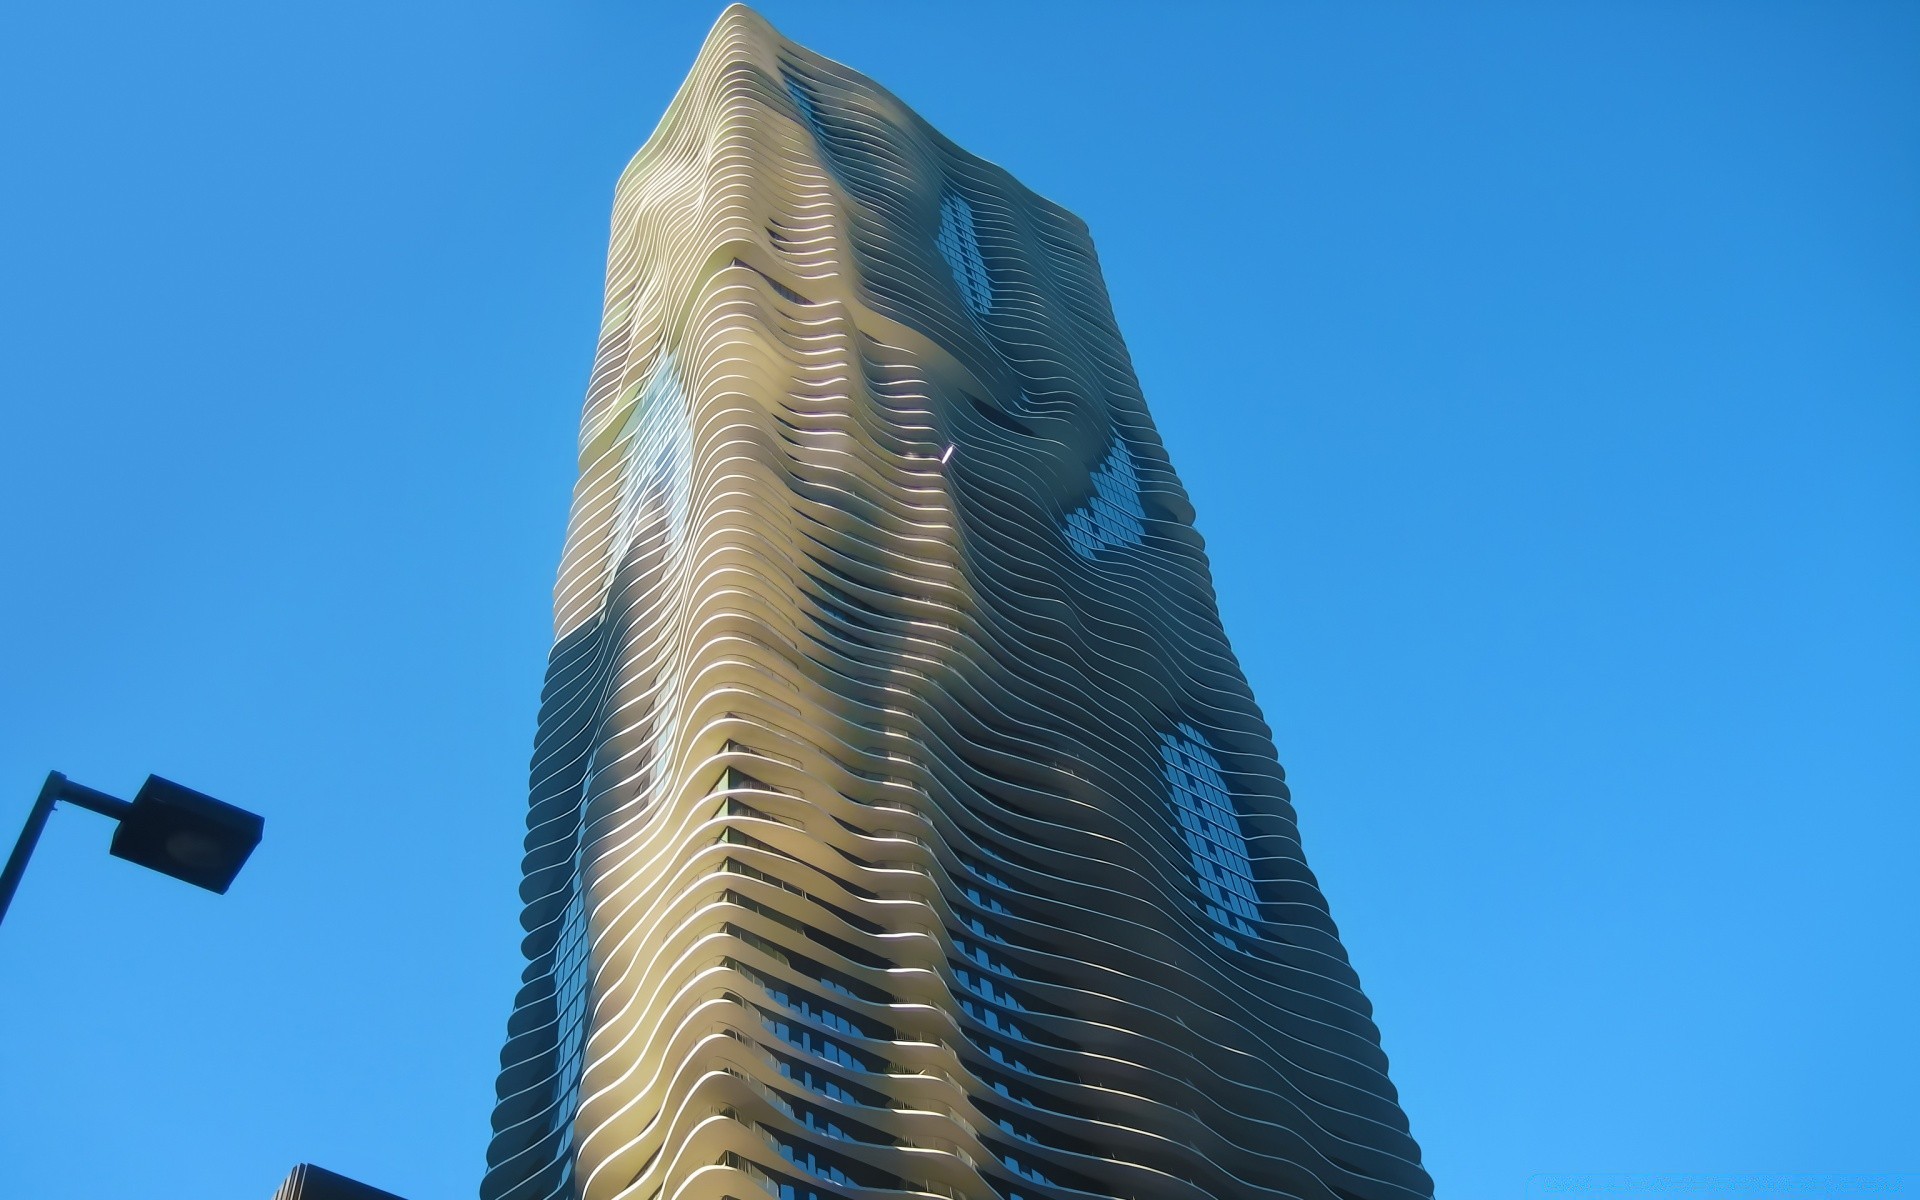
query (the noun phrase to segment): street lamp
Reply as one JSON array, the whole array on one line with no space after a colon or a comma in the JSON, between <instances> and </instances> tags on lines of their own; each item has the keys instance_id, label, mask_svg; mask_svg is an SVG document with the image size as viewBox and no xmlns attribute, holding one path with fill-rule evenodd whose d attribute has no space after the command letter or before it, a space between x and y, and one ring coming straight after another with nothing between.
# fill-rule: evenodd
<instances>
[{"instance_id":1,"label":"street lamp","mask_svg":"<svg viewBox=\"0 0 1920 1200\"><path fill-rule=\"evenodd\" d=\"M29 859L56 803L63 800L119 821L109 849L113 855L223 895L261 838L264 818L157 776L149 776L130 802L70 781L60 772L50 772L0 877L0 919L4 919Z\"/></svg>"}]
</instances>

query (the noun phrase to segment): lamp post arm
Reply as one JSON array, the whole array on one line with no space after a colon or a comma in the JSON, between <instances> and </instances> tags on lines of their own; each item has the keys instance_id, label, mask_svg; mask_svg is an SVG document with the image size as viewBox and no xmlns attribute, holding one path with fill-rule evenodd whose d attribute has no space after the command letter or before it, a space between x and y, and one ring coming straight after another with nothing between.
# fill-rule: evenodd
<instances>
[{"instance_id":1,"label":"lamp post arm","mask_svg":"<svg viewBox=\"0 0 1920 1200\"><path fill-rule=\"evenodd\" d=\"M74 782L55 772L59 776L60 782L55 800L65 801L116 820L123 818L132 809L132 803Z\"/></svg>"},{"instance_id":2,"label":"lamp post arm","mask_svg":"<svg viewBox=\"0 0 1920 1200\"><path fill-rule=\"evenodd\" d=\"M4 919L27 865L56 802L62 800L118 820L132 808L131 803L69 780L59 771L50 772L37 797L0 877L0 921Z\"/></svg>"}]
</instances>

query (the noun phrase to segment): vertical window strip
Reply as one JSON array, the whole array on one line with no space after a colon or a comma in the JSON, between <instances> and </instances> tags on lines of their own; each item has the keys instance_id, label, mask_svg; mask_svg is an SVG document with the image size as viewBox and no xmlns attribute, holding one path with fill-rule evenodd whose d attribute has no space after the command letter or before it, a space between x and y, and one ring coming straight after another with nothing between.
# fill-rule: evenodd
<instances>
[{"instance_id":1,"label":"vertical window strip","mask_svg":"<svg viewBox=\"0 0 1920 1200\"><path fill-rule=\"evenodd\" d=\"M1246 840L1217 759L1199 729L1183 721L1173 733L1162 733L1160 752L1175 820L1189 852L1190 864L1206 917L1227 931L1215 930L1213 935L1225 945L1240 948L1230 933L1256 938L1262 936L1255 923L1263 920Z\"/></svg>"},{"instance_id":2,"label":"vertical window strip","mask_svg":"<svg viewBox=\"0 0 1920 1200\"><path fill-rule=\"evenodd\" d=\"M1145 532L1145 513L1141 498L1138 469L1132 452L1124 437L1116 435L1108 453L1092 474L1094 493L1086 504L1068 514L1065 526L1065 535L1072 550L1080 557L1092 560L1103 550L1142 544Z\"/></svg>"},{"instance_id":3,"label":"vertical window strip","mask_svg":"<svg viewBox=\"0 0 1920 1200\"><path fill-rule=\"evenodd\" d=\"M960 195L948 191L942 198L939 230L936 236L936 246L951 271L964 302L974 313L984 315L992 310L994 299L992 282L979 247L974 214L971 205Z\"/></svg>"},{"instance_id":4,"label":"vertical window strip","mask_svg":"<svg viewBox=\"0 0 1920 1200\"><path fill-rule=\"evenodd\" d=\"M591 972L581 842L585 835L583 830L576 830L573 859L568 872L570 891L560 924L551 961L557 1034L553 1086L554 1101L548 1115L548 1130L562 1135L555 1153L562 1165L564 1186L571 1186L573 1127L583 1073Z\"/></svg>"}]
</instances>

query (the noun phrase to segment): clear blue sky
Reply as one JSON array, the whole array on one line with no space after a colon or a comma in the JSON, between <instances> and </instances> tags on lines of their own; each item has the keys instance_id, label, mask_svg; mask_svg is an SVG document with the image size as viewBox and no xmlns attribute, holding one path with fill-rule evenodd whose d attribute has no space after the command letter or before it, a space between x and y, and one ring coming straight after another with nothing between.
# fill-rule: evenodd
<instances>
[{"instance_id":1,"label":"clear blue sky","mask_svg":"<svg viewBox=\"0 0 1920 1200\"><path fill-rule=\"evenodd\" d=\"M1147 395L1209 539L1225 617L1294 780L1308 851L1374 1001L1406 1107L1444 1196L1521 1197L1534 1172L1920 1172L1914 897L1920 742L1920 9L1910 4L1217 5L799 4L764 6L785 32L884 81L946 132L1089 220ZM0 937L0 1197L260 1199L302 1158L423 1200L472 1196L481 1170L496 1058L519 968L516 888L524 786L582 395L595 339L611 185L689 66L719 3L21 3L0 12L0 569L0 833L9 841L46 769L119 790L154 770L264 812L267 840L227 898L212 897L106 857L107 822L60 811Z\"/></svg>"}]
</instances>

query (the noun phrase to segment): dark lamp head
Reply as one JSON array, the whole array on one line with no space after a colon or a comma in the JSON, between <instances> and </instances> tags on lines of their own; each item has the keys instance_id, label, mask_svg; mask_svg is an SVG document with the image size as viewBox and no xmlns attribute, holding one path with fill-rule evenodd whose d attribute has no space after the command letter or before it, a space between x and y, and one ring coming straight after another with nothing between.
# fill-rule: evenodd
<instances>
[{"instance_id":1,"label":"dark lamp head","mask_svg":"<svg viewBox=\"0 0 1920 1200\"><path fill-rule=\"evenodd\" d=\"M149 776L122 817L109 849L113 855L217 893L224 893L261 839L264 821L258 816L157 776Z\"/></svg>"}]
</instances>

